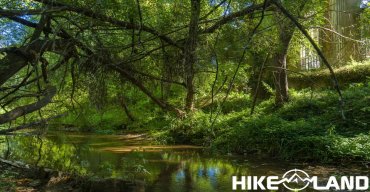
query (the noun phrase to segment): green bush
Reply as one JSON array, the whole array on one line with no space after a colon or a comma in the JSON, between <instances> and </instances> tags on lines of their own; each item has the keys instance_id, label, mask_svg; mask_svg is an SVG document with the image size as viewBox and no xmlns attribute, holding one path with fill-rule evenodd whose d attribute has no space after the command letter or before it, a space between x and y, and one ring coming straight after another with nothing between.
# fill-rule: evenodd
<instances>
[{"instance_id":1,"label":"green bush","mask_svg":"<svg viewBox=\"0 0 370 192\"><path fill-rule=\"evenodd\" d=\"M342 137L337 137L334 142L330 149L334 156L341 158L347 158L345 157L352 159L365 160L369 161L370 159L370 132L366 134L360 134L353 137L348 138Z\"/></svg>"},{"instance_id":2,"label":"green bush","mask_svg":"<svg viewBox=\"0 0 370 192\"><path fill-rule=\"evenodd\" d=\"M183 119L173 118L171 122L167 125L169 126L164 128L168 130L169 137L173 138L172 141L174 143L181 143L202 145L205 141L209 140L208 136L212 135L211 124L209 116L200 111L191 114L187 118Z\"/></svg>"}]
</instances>

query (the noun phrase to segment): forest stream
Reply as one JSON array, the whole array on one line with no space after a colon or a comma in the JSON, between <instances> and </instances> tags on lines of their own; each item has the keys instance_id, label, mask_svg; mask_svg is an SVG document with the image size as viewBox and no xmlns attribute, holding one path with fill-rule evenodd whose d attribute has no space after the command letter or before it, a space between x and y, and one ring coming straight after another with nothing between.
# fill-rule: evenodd
<instances>
[{"instance_id":1,"label":"forest stream","mask_svg":"<svg viewBox=\"0 0 370 192\"><path fill-rule=\"evenodd\" d=\"M43 136L27 135L29 134L0 136L0 146L1 158L20 161L31 165L35 165L65 172L72 173L98 179L118 179L128 181L139 181L141 186L133 191L232 191L232 176L237 175L274 175L281 176L287 171L295 168L304 170L311 175L318 175L322 180L332 175L369 175L369 169L360 163L349 166L317 165L301 163L297 164L258 158L253 156L236 156L230 155L217 156L209 154L203 147L184 145L156 145L144 135L101 135L60 132L53 132ZM118 191L126 191L123 189L114 189ZM305 191L314 191L309 189Z\"/></svg>"}]
</instances>

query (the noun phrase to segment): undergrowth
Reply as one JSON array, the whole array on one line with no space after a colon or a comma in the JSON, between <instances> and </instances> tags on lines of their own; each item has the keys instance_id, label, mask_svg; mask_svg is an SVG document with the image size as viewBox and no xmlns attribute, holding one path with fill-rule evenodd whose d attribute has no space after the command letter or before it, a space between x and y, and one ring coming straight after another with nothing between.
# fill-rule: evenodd
<instances>
[{"instance_id":1,"label":"undergrowth","mask_svg":"<svg viewBox=\"0 0 370 192\"><path fill-rule=\"evenodd\" d=\"M295 91L291 92L292 97L290 102L281 108L276 108L272 99L263 102L258 105L254 114L250 115L249 107L240 111L222 112L230 110L222 110L216 119L211 117L209 110L195 112L185 120L174 119L168 123L163 132L155 135L158 140L173 143L186 143L211 146L215 150L230 153L264 156L288 160L295 160L328 162L341 160L345 161L352 160L370 161L370 87L366 84L353 84L343 92L345 104L342 108L339 102L337 94L333 91L327 90L313 93L313 95L307 90ZM342 118L342 109L345 115L345 119ZM235 104L240 105L237 99ZM232 103L228 103L228 109Z\"/></svg>"}]
</instances>

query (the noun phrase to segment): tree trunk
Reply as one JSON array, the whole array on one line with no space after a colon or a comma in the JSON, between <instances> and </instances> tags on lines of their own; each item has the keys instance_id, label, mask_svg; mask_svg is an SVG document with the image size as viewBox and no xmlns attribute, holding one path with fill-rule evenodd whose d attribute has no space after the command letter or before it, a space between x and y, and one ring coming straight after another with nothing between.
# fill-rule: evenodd
<instances>
[{"instance_id":1,"label":"tree trunk","mask_svg":"<svg viewBox=\"0 0 370 192\"><path fill-rule=\"evenodd\" d=\"M285 16L281 9L280 11L276 12L275 21L278 25L279 35L278 42L278 46L273 56L273 60L276 71L274 75L275 89L275 103L277 106L281 106L285 103L289 101L289 92L288 94L289 89L288 85L287 68L287 58L289 46L293 36L296 27L292 20L283 19ZM307 2L307 1L303 0L299 0L298 13L302 12ZM281 1L277 0L273 0L275 5L281 5Z\"/></svg>"},{"instance_id":2,"label":"tree trunk","mask_svg":"<svg viewBox=\"0 0 370 192\"><path fill-rule=\"evenodd\" d=\"M275 83L275 101L276 105L280 106L289 101L289 95L288 90L289 92L287 73L286 71L287 67L287 63L286 59L288 54L284 52L276 53L274 57L276 66L276 72L274 77Z\"/></svg>"},{"instance_id":3,"label":"tree trunk","mask_svg":"<svg viewBox=\"0 0 370 192\"><path fill-rule=\"evenodd\" d=\"M135 119L134 117L129 110L127 105L125 97L124 98L123 94L119 94L119 101L121 106L124 110L127 116L132 122L136 120Z\"/></svg>"},{"instance_id":4,"label":"tree trunk","mask_svg":"<svg viewBox=\"0 0 370 192\"><path fill-rule=\"evenodd\" d=\"M194 109L194 97L195 93L194 86L194 66L196 62L196 52L198 33L198 29L199 31L198 25L200 13L200 0L191 0L191 18L189 26L189 35L186 41L186 43L184 49L184 61L186 78L187 92L185 107L187 111L190 111Z\"/></svg>"},{"instance_id":5,"label":"tree trunk","mask_svg":"<svg viewBox=\"0 0 370 192\"><path fill-rule=\"evenodd\" d=\"M294 25L291 21L285 21L282 23L280 23L279 28L279 40L278 44L279 46L276 50L273 56L273 60L275 68L274 78L275 86L275 103L277 106L281 106L285 103L289 101L289 95L288 91L289 91L287 71L287 58L289 46L294 33L295 26ZM277 17L278 20L281 17Z\"/></svg>"}]
</instances>

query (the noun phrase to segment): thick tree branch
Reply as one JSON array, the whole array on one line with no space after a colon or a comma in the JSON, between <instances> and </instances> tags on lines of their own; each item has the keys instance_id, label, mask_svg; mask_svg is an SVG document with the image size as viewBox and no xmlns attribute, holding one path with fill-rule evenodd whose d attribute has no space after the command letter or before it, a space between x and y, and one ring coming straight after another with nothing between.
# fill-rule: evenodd
<instances>
[{"instance_id":1,"label":"thick tree branch","mask_svg":"<svg viewBox=\"0 0 370 192\"><path fill-rule=\"evenodd\" d=\"M37 28L38 24L16 16L12 16L2 15L0 12L0 16L6 17L7 18L11 20L26 26L29 27L33 28ZM69 35L63 30L60 31L56 33L51 30L50 28L44 27L43 30L44 33L51 33L56 35L62 38L66 39L70 39L73 38Z\"/></svg>"},{"instance_id":2,"label":"thick tree branch","mask_svg":"<svg viewBox=\"0 0 370 192\"><path fill-rule=\"evenodd\" d=\"M0 86L2 85L10 78L30 62L36 59L37 55L43 52L48 51L54 51L56 52L66 50L71 46L71 42L64 40L58 39L56 40L36 40L29 44L25 46L18 48L11 48L6 50L6 56L0 60Z\"/></svg>"},{"instance_id":3,"label":"thick tree branch","mask_svg":"<svg viewBox=\"0 0 370 192\"><path fill-rule=\"evenodd\" d=\"M52 101L52 99L56 93L57 89L55 88L57 87L51 86L45 90L44 96L45 97L34 103L18 107L10 111L0 115L0 124L3 124L11 121L17 119L17 118L33 112L38 110L42 108L48 104Z\"/></svg>"},{"instance_id":4,"label":"thick tree branch","mask_svg":"<svg viewBox=\"0 0 370 192\"><path fill-rule=\"evenodd\" d=\"M176 113L176 115L182 117L184 114L184 112L177 108L176 108L168 103L157 98L139 81L134 77L127 71L123 69L118 66L114 65L109 65L109 66L111 69L116 71L121 74L121 75L135 86L137 87L145 94L155 103L160 107L166 111L170 111Z\"/></svg>"},{"instance_id":5,"label":"thick tree branch","mask_svg":"<svg viewBox=\"0 0 370 192\"><path fill-rule=\"evenodd\" d=\"M54 116L44 119L37 121L22 125L3 130L0 130L0 135L7 134L24 129L30 128L32 127L36 127L44 125L44 124L53 119L56 119L64 116L67 114L62 114Z\"/></svg>"},{"instance_id":6,"label":"thick tree branch","mask_svg":"<svg viewBox=\"0 0 370 192\"><path fill-rule=\"evenodd\" d=\"M35 82L41 78L42 78L42 75L40 75L24 83L10 86L6 87L0 87L0 91L6 91L12 89L18 89L19 85L21 87L23 87ZM64 56L64 58L53 66L49 71L51 72L55 72L57 70L63 65L69 61L69 59L71 59L74 53L70 52L67 52Z\"/></svg>"}]
</instances>

